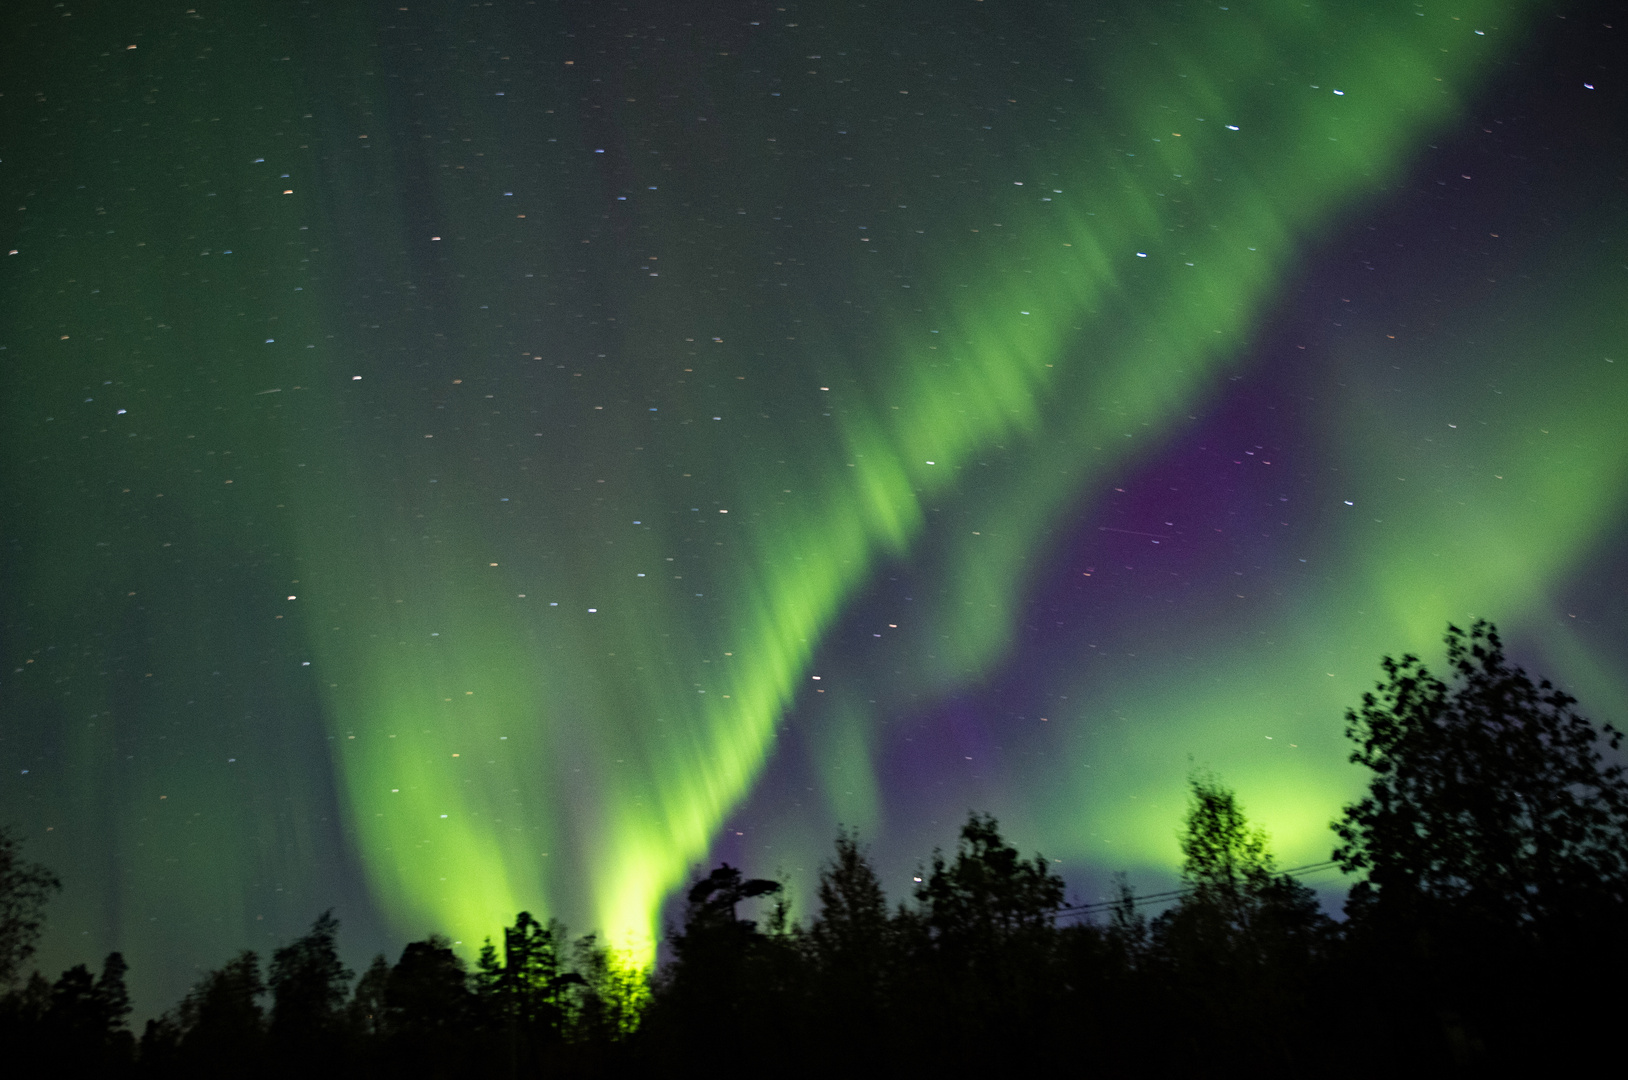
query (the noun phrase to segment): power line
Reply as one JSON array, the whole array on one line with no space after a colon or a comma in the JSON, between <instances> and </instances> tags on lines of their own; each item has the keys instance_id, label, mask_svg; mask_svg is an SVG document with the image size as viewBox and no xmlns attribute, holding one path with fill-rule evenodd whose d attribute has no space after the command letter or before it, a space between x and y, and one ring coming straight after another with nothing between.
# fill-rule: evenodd
<instances>
[{"instance_id":1,"label":"power line","mask_svg":"<svg viewBox=\"0 0 1628 1080\"><path fill-rule=\"evenodd\" d=\"M1163 903L1184 898L1197 891L1197 886L1186 886L1180 888L1142 895L1133 895L1113 900L1101 901L1061 908L1054 913L1054 917L1063 918L1092 914L1096 912L1116 908L1128 900L1133 908L1150 904ZM1336 860L1326 860L1315 863L1306 864L1278 872L1285 876L1304 877L1333 868L1337 865Z\"/></svg>"}]
</instances>

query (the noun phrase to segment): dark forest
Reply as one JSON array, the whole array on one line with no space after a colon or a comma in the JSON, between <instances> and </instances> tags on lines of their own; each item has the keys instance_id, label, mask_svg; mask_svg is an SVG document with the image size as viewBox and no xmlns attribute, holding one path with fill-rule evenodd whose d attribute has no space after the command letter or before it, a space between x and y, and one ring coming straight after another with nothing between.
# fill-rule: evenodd
<instances>
[{"instance_id":1,"label":"dark forest","mask_svg":"<svg viewBox=\"0 0 1628 1080\"><path fill-rule=\"evenodd\" d=\"M1137 897L1123 881L1118 899L1073 907L1043 856L1023 857L988 815L969 815L953 852L934 851L909 900L891 909L860 837L842 831L820 877L817 912L806 925L791 918L781 884L723 864L691 885L681 923L668 927L666 962L653 974L620 970L600 944L524 912L467 967L444 937L429 936L355 974L340 961L333 913L265 959L247 950L203 977L178 1005L131 1031L123 957L18 981L57 881L8 835L4 846L3 973L14 986L0 1002L0 1034L8 1061L53 1076L599 1076L663 1074L865 1075L909 1069L951 1074L1040 1075L1086 1066L1156 1074L1255 1075L1526 1071L1588 1060L1608 1038L1624 999L1614 980L1628 954L1628 783L1615 759L1621 733L1577 714L1574 699L1507 662L1495 627L1478 622L1467 632L1449 627L1446 681L1411 656L1384 660L1381 684L1344 718L1353 761L1372 772L1368 794L1335 821L1332 860L1354 879L1340 920L1327 915L1313 890L1276 865L1267 840L1219 777L1195 771L1182 832L1182 888L1162 897Z\"/></svg>"}]
</instances>

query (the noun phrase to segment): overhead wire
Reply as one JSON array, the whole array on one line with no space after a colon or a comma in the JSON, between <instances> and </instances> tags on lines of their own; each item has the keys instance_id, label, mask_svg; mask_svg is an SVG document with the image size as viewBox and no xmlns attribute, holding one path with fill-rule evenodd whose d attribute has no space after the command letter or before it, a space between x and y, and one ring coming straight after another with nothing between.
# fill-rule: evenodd
<instances>
[{"instance_id":1,"label":"overhead wire","mask_svg":"<svg viewBox=\"0 0 1628 1080\"><path fill-rule=\"evenodd\" d=\"M1132 894L1115 899L1063 907L1054 912L1054 918L1065 918L1092 914L1101 911L1114 909L1128 902L1133 909L1147 905L1165 903L1182 899L1198 891L1198 886L1185 886L1179 888L1138 895ZM1281 875L1299 878L1322 872L1337 866L1336 860L1325 860L1274 872Z\"/></svg>"}]
</instances>

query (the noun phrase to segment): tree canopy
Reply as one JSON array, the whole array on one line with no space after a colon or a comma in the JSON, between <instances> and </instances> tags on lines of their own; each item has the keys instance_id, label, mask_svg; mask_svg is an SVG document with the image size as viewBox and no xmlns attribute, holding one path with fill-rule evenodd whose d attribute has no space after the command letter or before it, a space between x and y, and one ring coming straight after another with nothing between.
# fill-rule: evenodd
<instances>
[{"instance_id":1,"label":"tree canopy","mask_svg":"<svg viewBox=\"0 0 1628 1080\"><path fill-rule=\"evenodd\" d=\"M1384 681L1346 716L1346 733L1356 744L1350 760L1373 771L1367 796L1349 806L1333 827L1341 840L1333 855L1345 872L1367 874L1350 892L1353 918L1397 921L1449 917L1539 933L1621 909L1628 898L1628 784L1622 764L1607 757L1619 750L1622 734L1609 724L1597 725L1573 710L1576 699L1508 662L1495 626L1481 619L1467 632L1449 625L1446 640L1450 683L1433 675L1415 655L1383 659Z\"/></svg>"},{"instance_id":2,"label":"tree canopy","mask_svg":"<svg viewBox=\"0 0 1628 1080\"><path fill-rule=\"evenodd\" d=\"M44 908L51 894L61 889L60 880L44 866L27 861L22 857L21 844L8 827L0 826L0 987L8 986L16 979L23 965L34 952L44 921Z\"/></svg>"},{"instance_id":3,"label":"tree canopy","mask_svg":"<svg viewBox=\"0 0 1628 1080\"><path fill-rule=\"evenodd\" d=\"M782 884L724 863L691 882L661 970L652 973L558 923L523 912L468 968L445 937L409 943L394 964L379 955L355 984L341 960L331 912L263 962L249 951L202 977L177 1007L149 1022L138 1046L128 1032L124 957L109 954L99 979L83 964L0 995L0 1060L51 1076L262 1077L297 1070L306 1077L598 1076L755 1069L806 1077L910 1071L957 1075L1048 1074L1080 1063L1164 1075L1367 1075L1403 1060L1415 1071L1575 1071L1607 1052L1620 1020L1618 998L1596 988L1628 961L1628 796L1618 731L1577 714L1572 697L1509 663L1495 627L1448 628L1445 679L1410 655L1382 660L1383 681L1344 717L1353 761L1369 770L1370 790L1336 821L1338 865L1362 876L1348 896L1346 922L1330 920L1317 893L1275 861L1267 836L1218 776L1195 771L1179 832L1181 887L1138 897L1121 876L1118 899L1066 906L1057 863L1009 844L992 815L970 813L951 852L936 850L896 907L855 834L840 830L806 923L794 919ZM9 957L30 947L53 876L20 860L9 835L2 849L14 918Z\"/></svg>"}]
</instances>

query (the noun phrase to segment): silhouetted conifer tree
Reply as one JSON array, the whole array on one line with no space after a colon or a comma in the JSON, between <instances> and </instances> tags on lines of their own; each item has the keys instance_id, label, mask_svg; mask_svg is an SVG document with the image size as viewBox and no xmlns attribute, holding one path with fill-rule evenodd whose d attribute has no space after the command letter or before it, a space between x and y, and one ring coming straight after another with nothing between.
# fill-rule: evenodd
<instances>
[{"instance_id":1,"label":"silhouetted conifer tree","mask_svg":"<svg viewBox=\"0 0 1628 1080\"><path fill-rule=\"evenodd\" d=\"M265 1027L264 1011L259 1001L266 991L256 953L245 950L222 967L202 977L175 1009L147 1022L139 1052L143 1073L153 1077L258 1076L264 1071Z\"/></svg>"},{"instance_id":2,"label":"silhouetted conifer tree","mask_svg":"<svg viewBox=\"0 0 1628 1080\"><path fill-rule=\"evenodd\" d=\"M31 1040L36 1045L40 1060L51 1071L67 1076L116 1075L128 1070L133 1059L134 1041L126 1027L130 1006L124 980L127 966L118 952L108 955L99 979L83 964L67 969L50 988L48 1003Z\"/></svg>"},{"instance_id":3,"label":"silhouetted conifer tree","mask_svg":"<svg viewBox=\"0 0 1628 1080\"><path fill-rule=\"evenodd\" d=\"M475 971L468 979L471 1023L489 1033L489 1041L509 1074L528 1074L540 1068L556 1068L566 1043L582 1041L589 1030L604 1031L609 1021L592 984L577 964L593 952L592 937L570 944L566 927L557 920L542 924L527 912L520 912L514 926L505 929L502 961L489 938L480 950Z\"/></svg>"},{"instance_id":4,"label":"silhouetted conifer tree","mask_svg":"<svg viewBox=\"0 0 1628 1080\"><path fill-rule=\"evenodd\" d=\"M690 887L682 927L668 930L673 957L657 981L650 1016L653 1041L672 1052L695 1054L730 1040L739 1046L760 1047L773 1037L772 1028L788 1018L779 995L784 988L783 972L796 950L783 906L771 912L766 935L754 920L737 917L736 909L742 901L781 894L782 886L773 880L744 878L739 870L725 863Z\"/></svg>"},{"instance_id":5,"label":"silhouetted conifer tree","mask_svg":"<svg viewBox=\"0 0 1628 1080\"><path fill-rule=\"evenodd\" d=\"M819 985L819 1007L828 1014L828 1022L860 1027L868 1031L878 1022L891 980L897 973L889 969L894 958L893 925L880 881L854 835L842 829L837 836L835 858L821 868L817 892L820 908L809 929L807 940Z\"/></svg>"}]
</instances>

